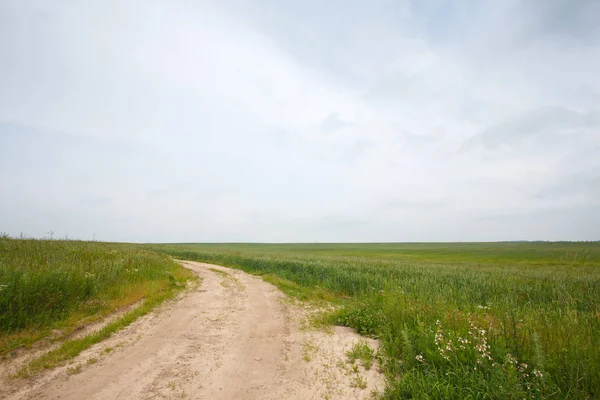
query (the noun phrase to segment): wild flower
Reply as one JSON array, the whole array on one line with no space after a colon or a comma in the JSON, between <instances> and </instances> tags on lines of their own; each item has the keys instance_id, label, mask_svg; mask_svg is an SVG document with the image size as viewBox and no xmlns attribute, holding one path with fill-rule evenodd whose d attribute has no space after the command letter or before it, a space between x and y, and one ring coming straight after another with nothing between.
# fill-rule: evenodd
<instances>
[{"instance_id":1,"label":"wild flower","mask_svg":"<svg viewBox=\"0 0 600 400\"><path fill-rule=\"evenodd\" d=\"M536 369L534 369L531 374L531 375L536 377L537 378L543 378L543 373L540 371Z\"/></svg>"},{"instance_id":2,"label":"wild flower","mask_svg":"<svg viewBox=\"0 0 600 400\"><path fill-rule=\"evenodd\" d=\"M517 360L511 353L507 353L505 357L506 361L506 363L514 365L517 365L518 361Z\"/></svg>"},{"instance_id":3,"label":"wild flower","mask_svg":"<svg viewBox=\"0 0 600 400\"><path fill-rule=\"evenodd\" d=\"M434 340L436 345L437 346L441 356L449 362L450 358L446 352L452 352L454 349L453 344L451 339L447 342L445 341L444 332L441 322L438 320L436 321L437 329Z\"/></svg>"},{"instance_id":4,"label":"wild flower","mask_svg":"<svg viewBox=\"0 0 600 400\"><path fill-rule=\"evenodd\" d=\"M521 363L518 368L519 372L525 372L526 368L527 370L528 365L525 363Z\"/></svg>"},{"instance_id":5,"label":"wild flower","mask_svg":"<svg viewBox=\"0 0 600 400\"><path fill-rule=\"evenodd\" d=\"M86 272L85 275L84 275L86 279L90 279L95 278L96 275L92 273Z\"/></svg>"},{"instance_id":6,"label":"wild flower","mask_svg":"<svg viewBox=\"0 0 600 400\"><path fill-rule=\"evenodd\" d=\"M423 363L424 363L424 357L420 354L415 357L415 358L418 362Z\"/></svg>"},{"instance_id":7,"label":"wild flower","mask_svg":"<svg viewBox=\"0 0 600 400\"><path fill-rule=\"evenodd\" d=\"M478 328L474 323L470 321L470 328L469 333L473 339L474 349L479 353L479 357L477 361L480 365L483 360L494 361L491 355L490 350L490 346L487 342L486 331L487 330Z\"/></svg>"},{"instance_id":8,"label":"wild flower","mask_svg":"<svg viewBox=\"0 0 600 400\"><path fill-rule=\"evenodd\" d=\"M6 284L0 284L0 292L2 291L7 287L9 286Z\"/></svg>"}]
</instances>

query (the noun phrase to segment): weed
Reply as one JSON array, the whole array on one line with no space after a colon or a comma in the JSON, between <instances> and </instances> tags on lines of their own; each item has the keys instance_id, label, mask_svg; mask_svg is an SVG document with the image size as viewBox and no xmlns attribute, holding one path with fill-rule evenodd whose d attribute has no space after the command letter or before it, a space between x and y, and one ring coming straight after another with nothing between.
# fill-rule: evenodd
<instances>
[{"instance_id":1,"label":"weed","mask_svg":"<svg viewBox=\"0 0 600 400\"><path fill-rule=\"evenodd\" d=\"M350 387L354 387L362 389L366 389L367 385L367 381L366 378L362 377L363 376L357 374L353 379L350 385L352 386Z\"/></svg>"},{"instance_id":2,"label":"weed","mask_svg":"<svg viewBox=\"0 0 600 400\"><path fill-rule=\"evenodd\" d=\"M373 361L375 358L375 353L373 349L372 350L365 340L361 340L354 344L351 350L347 352L347 355L349 362L354 363L358 360L362 362L364 369L368 370L372 367Z\"/></svg>"},{"instance_id":3,"label":"weed","mask_svg":"<svg viewBox=\"0 0 600 400\"><path fill-rule=\"evenodd\" d=\"M82 365L78 365L76 366L67 368L67 375L71 376L72 375L79 374L82 370Z\"/></svg>"},{"instance_id":4,"label":"weed","mask_svg":"<svg viewBox=\"0 0 600 400\"><path fill-rule=\"evenodd\" d=\"M303 343L303 359L307 362L311 362L315 354L319 351L319 346L315 344L312 341L308 340Z\"/></svg>"}]
</instances>

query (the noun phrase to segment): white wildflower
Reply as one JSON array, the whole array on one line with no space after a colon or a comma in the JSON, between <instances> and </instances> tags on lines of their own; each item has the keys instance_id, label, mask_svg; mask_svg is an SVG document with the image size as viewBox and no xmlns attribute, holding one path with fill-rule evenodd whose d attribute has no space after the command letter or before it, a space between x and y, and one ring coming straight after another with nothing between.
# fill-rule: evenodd
<instances>
[{"instance_id":1,"label":"white wildflower","mask_svg":"<svg viewBox=\"0 0 600 400\"><path fill-rule=\"evenodd\" d=\"M473 339L474 344L474 348L479 354L481 359L487 359L490 361L494 361L490 353L490 346L487 342L487 337L485 336L487 332L485 329L480 329L472 322L470 322L471 326L469 333ZM478 359L478 363L480 363L480 359Z\"/></svg>"},{"instance_id":2,"label":"white wildflower","mask_svg":"<svg viewBox=\"0 0 600 400\"><path fill-rule=\"evenodd\" d=\"M540 371L536 369L535 368L532 372L533 375L538 378L542 378L543 377L543 373Z\"/></svg>"},{"instance_id":3,"label":"white wildflower","mask_svg":"<svg viewBox=\"0 0 600 400\"><path fill-rule=\"evenodd\" d=\"M507 363L509 363L515 365L517 364L517 359L509 353L507 353L506 358Z\"/></svg>"},{"instance_id":4,"label":"white wildflower","mask_svg":"<svg viewBox=\"0 0 600 400\"><path fill-rule=\"evenodd\" d=\"M441 356L448 361L450 360L449 356L446 353L446 351L453 351L452 341L450 339L447 344L444 337L444 332L441 324L438 319L436 322L437 327L437 331L435 335L435 343L439 351Z\"/></svg>"},{"instance_id":5,"label":"white wildflower","mask_svg":"<svg viewBox=\"0 0 600 400\"><path fill-rule=\"evenodd\" d=\"M520 372L524 372L527 368L529 366L525 363L521 363L519 366L519 370Z\"/></svg>"}]
</instances>

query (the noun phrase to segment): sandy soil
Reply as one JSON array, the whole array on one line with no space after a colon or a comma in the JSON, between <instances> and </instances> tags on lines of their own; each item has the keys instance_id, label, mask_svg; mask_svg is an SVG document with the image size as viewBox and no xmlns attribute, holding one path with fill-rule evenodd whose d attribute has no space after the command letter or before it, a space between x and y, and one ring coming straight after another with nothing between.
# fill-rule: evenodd
<instances>
[{"instance_id":1,"label":"sandy soil","mask_svg":"<svg viewBox=\"0 0 600 400\"><path fill-rule=\"evenodd\" d=\"M307 327L306 320L311 311L290 301L273 286L258 278L239 271L209 264L181 262L202 277L202 284L83 353L66 366L57 368L30 380L6 379L0 385L0 397L12 400L23 399L248 399L351 399L371 398L372 391L383 391L383 378L377 371L377 363L369 370L348 363L346 352L359 340L366 340L372 348L377 349L377 341L362 338L350 329L337 327L328 333Z\"/></svg>"}]
</instances>

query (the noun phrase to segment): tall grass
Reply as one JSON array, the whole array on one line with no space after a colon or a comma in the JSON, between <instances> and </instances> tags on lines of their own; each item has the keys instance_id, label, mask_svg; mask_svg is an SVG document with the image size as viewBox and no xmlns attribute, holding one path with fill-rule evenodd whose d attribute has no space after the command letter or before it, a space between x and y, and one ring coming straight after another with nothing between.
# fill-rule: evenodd
<instances>
[{"instance_id":1,"label":"tall grass","mask_svg":"<svg viewBox=\"0 0 600 400\"><path fill-rule=\"evenodd\" d=\"M333 317L337 323L354 327L362 333L380 337L389 385L385 394L389 398L599 398L600 392L600 247L598 243L562 244L548 243L500 243L496 244L267 245L156 245L151 248L183 258L217 263L259 273L275 275L307 287L321 287L349 300L344 308Z\"/></svg>"},{"instance_id":2,"label":"tall grass","mask_svg":"<svg viewBox=\"0 0 600 400\"><path fill-rule=\"evenodd\" d=\"M93 242L13 239L3 236L0 240L0 355L15 348L28 345L46 335L53 329L63 330L67 334L83 322L98 318L119 308L142 300L174 293L184 286L185 280L193 277L191 273L165 256L133 246Z\"/></svg>"}]
</instances>

